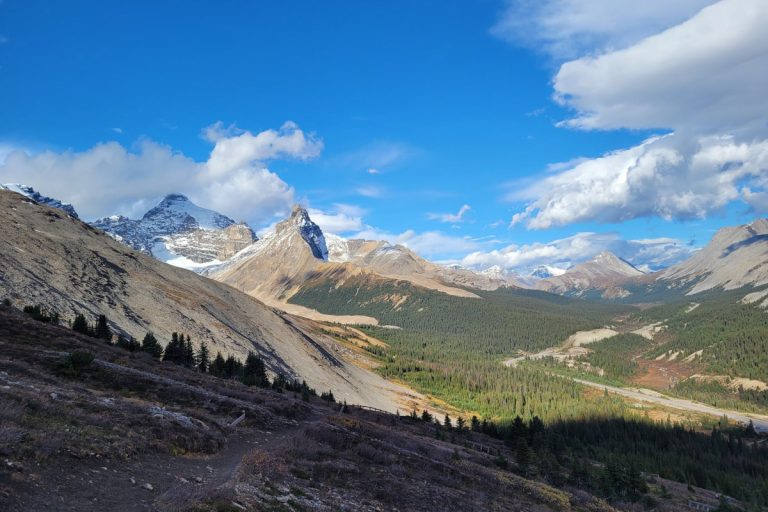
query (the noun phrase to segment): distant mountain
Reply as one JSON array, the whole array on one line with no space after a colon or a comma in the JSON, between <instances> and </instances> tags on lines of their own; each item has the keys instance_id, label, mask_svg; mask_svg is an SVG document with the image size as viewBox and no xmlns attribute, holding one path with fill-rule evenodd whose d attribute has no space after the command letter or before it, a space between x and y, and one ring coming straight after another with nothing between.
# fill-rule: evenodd
<instances>
[{"instance_id":1,"label":"distant mountain","mask_svg":"<svg viewBox=\"0 0 768 512\"><path fill-rule=\"evenodd\" d=\"M662 272L659 279L667 282L669 286L676 288L690 288L685 292L689 295L720 287L727 290L747 286L760 286L768 284L768 219L762 218L745 225L720 229L706 246L688 259Z\"/></svg>"},{"instance_id":2,"label":"distant mountain","mask_svg":"<svg viewBox=\"0 0 768 512\"><path fill-rule=\"evenodd\" d=\"M233 286L269 304L287 311L317 319L342 321L338 318L328 318L287 302L298 291L306 281L324 276L330 281L339 283L364 273L368 279L380 282L407 281L424 288L464 297L477 297L470 289L494 289L515 284L509 276L491 276L479 274L463 268L446 267L427 261L406 247L386 242L356 239L350 240L331 234L326 234L313 222L304 208L295 206L289 218L277 224L272 232L241 251L227 262L204 269L204 274ZM356 323L372 323L374 318L355 318L344 319Z\"/></svg>"},{"instance_id":3,"label":"distant mountain","mask_svg":"<svg viewBox=\"0 0 768 512\"><path fill-rule=\"evenodd\" d=\"M541 265L534 268L530 273L530 277L538 279L545 279L550 277L554 277L562 275L568 270L552 266L546 265Z\"/></svg>"},{"instance_id":4,"label":"distant mountain","mask_svg":"<svg viewBox=\"0 0 768 512\"><path fill-rule=\"evenodd\" d=\"M545 278L535 283L535 287L542 290L563 295L581 296L590 291L599 291L602 298L623 298L631 293L621 286L635 278L641 277L645 274L628 262L605 250L589 261L579 264L558 275Z\"/></svg>"},{"instance_id":5,"label":"distant mountain","mask_svg":"<svg viewBox=\"0 0 768 512\"><path fill-rule=\"evenodd\" d=\"M80 218L71 204L62 202L60 200L45 196L36 191L30 186L19 184L0 184L0 189L19 193L40 204L63 210L69 215L76 219Z\"/></svg>"},{"instance_id":6,"label":"distant mountain","mask_svg":"<svg viewBox=\"0 0 768 512\"><path fill-rule=\"evenodd\" d=\"M119 241L135 249L177 266L195 269L222 262L258 239L247 224L239 224L223 214L197 206L182 194L170 194L141 218L136 220L121 216L112 216L94 221L91 225L106 232Z\"/></svg>"},{"instance_id":7,"label":"distant mountain","mask_svg":"<svg viewBox=\"0 0 768 512\"><path fill-rule=\"evenodd\" d=\"M335 395L349 401L395 411L395 386L372 373L344 360L342 350L333 339L318 333L313 323L278 312L232 287L167 264L132 249L84 223L46 206L33 203L16 193L0 189L0 218L4 220L0 245L0 299L10 299L15 306L40 305L59 313L64 324L80 312L92 323L99 314L106 314L115 329L140 340L149 330L164 344L171 339L171 333L180 331L190 335L195 346L204 340L213 354L232 355L244 359L250 349L262 356L270 370L305 380L315 389L332 390Z\"/></svg>"},{"instance_id":8,"label":"distant mountain","mask_svg":"<svg viewBox=\"0 0 768 512\"><path fill-rule=\"evenodd\" d=\"M445 266L436 264L425 259L403 245L393 244L386 241L376 241L357 239L347 240L334 235L328 235L330 250L329 260L338 263L349 263L361 268L367 269L383 276L406 280L430 288L430 281L443 284L486 290L492 290L504 286L517 286L511 275L502 271L489 273L475 272L457 265Z\"/></svg>"}]
</instances>

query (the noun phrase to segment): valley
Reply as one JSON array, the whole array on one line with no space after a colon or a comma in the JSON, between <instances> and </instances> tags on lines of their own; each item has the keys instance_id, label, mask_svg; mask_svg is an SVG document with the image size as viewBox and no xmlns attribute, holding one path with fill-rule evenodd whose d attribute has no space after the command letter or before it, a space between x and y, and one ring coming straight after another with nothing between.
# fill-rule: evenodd
<instances>
[{"instance_id":1,"label":"valley","mask_svg":"<svg viewBox=\"0 0 768 512\"><path fill-rule=\"evenodd\" d=\"M549 279L560 284L559 294L525 287L494 274L485 277L455 268L443 271L402 247L333 239L329 250L324 233L300 207L268 234L223 260L208 260L195 273L156 261L167 252L143 254L69 216L6 191L0 193L11 222L2 255L7 263L0 289L12 304L36 304L70 322L74 314L85 313L90 319L104 313L118 336L138 339L150 330L166 341L173 329L190 333L195 344L242 359L250 351L263 360L270 379L300 379L319 392L327 389L338 402L396 414L393 419L377 418L375 422L413 421L476 432L503 443L523 477L530 477L528 457L537 457L535 474L553 485L584 477L584 486L600 497L599 475L574 464L584 453L606 466L620 447L595 452L591 431L598 429L609 439L628 428L647 443L655 436L677 438L681 446L725 433L760 444L768 425L763 362L767 315L760 307L761 288L695 293L695 301L685 296L685 287L662 292L657 283L648 288L648 276L608 254ZM733 470L699 475L683 450L648 456L651 444L622 455L625 472L638 468L663 478L721 490L738 499L761 500L762 487L733 480ZM195 500L210 492L214 496L240 477L242 465L257 443L278 446L260 431L232 437L227 449L209 460L225 472L194 492ZM165 490L151 502L161 510L177 492L189 499L182 474L201 470L175 458L162 461L176 477L142 470ZM175 199L153 214L169 226L200 225L186 201ZM96 366L127 377L140 375L123 368L112 360L99 360ZM75 281L35 280L52 266ZM569 431L566 458L551 452L550 443L557 443ZM312 412L297 433L323 429ZM186 260L212 257L208 247L182 253ZM520 448L521 424L551 440L529 437ZM460 443L467 438L437 430L430 435ZM266 499L262 492L245 498L238 490L235 503ZM23 255L44 249L51 256L44 262ZM658 302L640 307L626 300L633 295L641 302L651 297ZM163 233L157 234L167 250L180 250ZM154 368L141 370L142 379L157 380ZM136 474L138 467L118 463L121 473ZM129 494L133 503L146 489L135 488ZM290 499L309 493L302 484ZM73 262L93 260L96 264L72 267ZM325 495L317 503L331 504L335 498ZM141 301L153 296L153 308ZM102 279L107 286L86 285ZM73 501L92 494L72 494ZM293 436L283 427L286 442ZM334 458L341 455L333 441Z\"/></svg>"}]
</instances>

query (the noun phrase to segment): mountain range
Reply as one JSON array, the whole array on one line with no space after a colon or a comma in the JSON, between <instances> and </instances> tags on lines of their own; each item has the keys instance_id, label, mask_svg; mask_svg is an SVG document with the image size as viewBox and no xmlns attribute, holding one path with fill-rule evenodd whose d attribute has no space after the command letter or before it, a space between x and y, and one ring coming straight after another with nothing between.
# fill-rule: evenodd
<instances>
[{"instance_id":1,"label":"mountain range","mask_svg":"<svg viewBox=\"0 0 768 512\"><path fill-rule=\"evenodd\" d=\"M0 215L3 235L0 239L0 296L20 305L39 305L48 310L58 312L63 322L71 321L78 314L84 314L91 323L101 314L107 315L113 330L140 340L150 330L165 344L174 331L190 335L196 344L206 342L213 354L233 355L242 359L251 350L263 357L269 370L293 378L300 377L317 389L332 389L341 397L355 403L366 403L388 411L398 409L401 398L415 395L361 367L359 357L344 359L350 353L341 349L333 338L322 334L312 322L277 311L227 285L160 261L55 208L33 202L23 195L0 189Z\"/></svg>"},{"instance_id":2,"label":"mountain range","mask_svg":"<svg viewBox=\"0 0 768 512\"><path fill-rule=\"evenodd\" d=\"M477 297L473 290L493 290L505 287L527 288L576 297L598 297L605 300L640 301L650 294L665 290L677 294L694 294L713 288L729 289L744 286L759 286L768 283L768 219L759 219L748 225L724 228L717 232L709 244L687 260L661 271L646 273L610 252L602 252L590 260L565 269L541 264L525 275L496 266L478 270L436 264L421 257L406 247L379 240L347 239L323 232L311 219L306 209L296 206L289 217L276 225L260 240L246 223L238 223L223 214L198 206L182 194L170 194L137 220L117 215L97 220L90 224L130 247L168 263L195 271L229 284L274 306L298 311L286 303L308 275L328 274L341 283L346 277L364 274L370 279L407 281L418 286L458 296ZM71 205L43 195L25 185L4 185L5 189L20 193L38 203L61 209L77 219L77 214Z\"/></svg>"}]
</instances>

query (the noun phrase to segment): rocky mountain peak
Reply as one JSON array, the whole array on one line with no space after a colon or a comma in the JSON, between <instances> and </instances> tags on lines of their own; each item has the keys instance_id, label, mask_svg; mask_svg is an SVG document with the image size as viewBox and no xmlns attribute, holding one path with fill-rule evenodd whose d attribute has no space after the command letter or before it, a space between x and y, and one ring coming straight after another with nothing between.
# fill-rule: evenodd
<instances>
[{"instance_id":1,"label":"rocky mountain peak","mask_svg":"<svg viewBox=\"0 0 768 512\"><path fill-rule=\"evenodd\" d=\"M585 265L592 265L600 267L601 270L629 276L641 275L644 274L643 272L627 261L617 256L613 253L609 251L603 251L596 256Z\"/></svg>"},{"instance_id":2,"label":"rocky mountain peak","mask_svg":"<svg viewBox=\"0 0 768 512\"><path fill-rule=\"evenodd\" d=\"M91 225L103 230L121 242L164 261L191 269L198 270L206 265L219 263L251 244L257 239L251 228L245 224L238 224L232 219L218 212L201 207L192 202L187 196L179 193L173 193L167 195L154 207L137 220L118 215L97 220Z\"/></svg>"},{"instance_id":3,"label":"rocky mountain peak","mask_svg":"<svg viewBox=\"0 0 768 512\"><path fill-rule=\"evenodd\" d=\"M302 238L308 245L314 257L318 259L328 260L328 249L325 237L320 227L312 221L306 209L299 205L295 205L292 210L291 216L287 219L276 226L276 233L282 233L289 229L296 229Z\"/></svg>"}]
</instances>

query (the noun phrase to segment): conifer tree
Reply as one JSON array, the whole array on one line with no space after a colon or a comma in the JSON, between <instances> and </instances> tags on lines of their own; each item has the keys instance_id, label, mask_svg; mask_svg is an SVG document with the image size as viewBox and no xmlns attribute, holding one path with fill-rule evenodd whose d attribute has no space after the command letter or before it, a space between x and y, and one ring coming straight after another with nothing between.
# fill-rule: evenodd
<instances>
[{"instance_id":1,"label":"conifer tree","mask_svg":"<svg viewBox=\"0 0 768 512\"><path fill-rule=\"evenodd\" d=\"M449 417L447 413L444 418L443 425L446 429L450 430L452 427L452 425L450 417Z\"/></svg>"},{"instance_id":2,"label":"conifer tree","mask_svg":"<svg viewBox=\"0 0 768 512\"><path fill-rule=\"evenodd\" d=\"M99 315L94 332L94 337L104 340L108 342L111 342L113 334L108 324L107 317L103 315Z\"/></svg>"},{"instance_id":3,"label":"conifer tree","mask_svg":"<svg viewBox=\"0 0 768 512\"><path fill-rule=\"evenodd\" d=\"M249 350L243 370L243 376L242 380L245 385L250 386L254 386L267 387L269 384L266 374L264 363L256 354Z\"/></svg>"},{"instance_id":4,"label":"conifer tree","mask_svg":"<svg viewBox=\"0 0 768 512\"><path fill-rule=\"evenodd\" d=\"M203 373L208 372L210 365L210 356L208 348L206 342L203 340L201 343L200 348L197 355L196 361L196 365L198 370Z\"/></svg>"},{"instance_id":5,"label":"conifer tree","mask_svg":"<svg viewBox=\"0 0 768 512\"><path fill-rule=\"evenodd\" d=\"M194 349L189 335L187 335L186 340L183 346L183 365L188 368L192 368L195 364L195 358Z\"/></svg>"},{"instance_id":6,"label":"conifer tree","mask_svg":"<svg viewBox=\"0 0 768 512\"><path fill-rule=\"evenodd\" d=\"M89 325L83 314L77 314L72 324L72 330L79 333L87 335L91 334Z\"/></svg>"},{"instance_id":7,"label":"conifer tree","mask_svg":"<svg viewBox=\"0 0 768 512\"><path fill-rule=\"evenodd\" d=\"M141 349L150 354L154 358L159 360L163 354L163 349L157 340L155 336L151 332L147 332L142 342Z\"/></svg>"},{"instance_id":8,"label":"conifer tree","mask_svg":"<svg viewBox=\"0 0 768 512\"><path fill-rule=\"evenodd\" d=\"M220 378L224 378L226 369L225 368L226 364L225 360L219 351L216 356L212 362L209 369L210 373L215 376Z\"/></svg>"}]
</instances>

